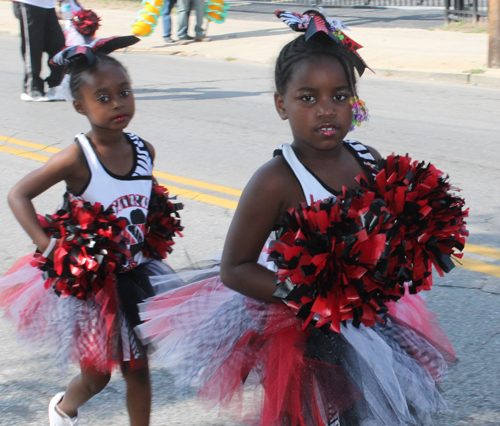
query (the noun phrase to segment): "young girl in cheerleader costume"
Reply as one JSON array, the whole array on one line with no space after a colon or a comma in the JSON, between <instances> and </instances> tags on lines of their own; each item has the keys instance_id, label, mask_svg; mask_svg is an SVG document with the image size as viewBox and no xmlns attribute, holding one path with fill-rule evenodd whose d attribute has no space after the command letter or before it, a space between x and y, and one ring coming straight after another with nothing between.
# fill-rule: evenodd
<instances>
[{"instance_id":1,"label":"young girl in cheerleader costume","mask_svg":"<svg viewBox=\"0 0 500 426\"><path fill-rule=\"evenodd\" d=\"M368 118L366 108L357 96L355 70L361 75L366 66L356 51L360 47L341 32L342 24L312 10L303 15L280 11L276 14L294 29L305 33L285 46L277 59L275 104L279 116L290 124L294 142L280 145L272 159L256 172L243 192L225 242L220 273L148 300L141 307L141 318L146 321L138 327L143 338L155 343L155 357L176 376L179 391L194 387L203 398L222 407L231 407L238 420L250 425L271 426L317 426L332 425L395 426L432 424L431 415L446 407L436 386L454 356L451 346L418 295L404 293L405 285L411 291L430 287L430 258L416 241L414 254L400 222L394 219L400 211L383 192L394 179L375 188L385 173L374 166L381 156L375 149L345 138L348 132ZM450 246L460 247L464 233L460 198L452 201L458 204L459 227L451 229ZM416 184L407 190L416 206L434 206L433 202L412 195L413 187L426 192ZM387 158L385 169L393 168L395 160L402 171L406 158ZM434 211L427 215L422 237L432 228ZM448 229L445 217L452 204L447 204L441 229ZM399 183L408 186L406 169ZM446 263L432 261L438 268L447 270ZM424 173L441 175L428 166ZM403 250L399 261L393 250ZM414 163L415 174L423 173Z\"/></svg>"},{"instance_id":2,"label":"young girl in cheerleader costume","mask_svg":"<svg viewBox=\"0 0 500 426\"><path fill-rule=\"evenodd\" d=\"M20 335L34 341L42 341L54 350L55 363L63 367L68 361L79 362L82 372L72 379L65 391L54 396L49 405L50 426L77 425L79 407L106 387L115 367L120 366L127 385L127 406L132 426L149 426L151 391L146 349L132 330L139 322L137 303L155 294L148 276L171 273L170 269L159 260L170 250L172 233L181 230L175 211L179 207L169 202L163 189L154 182L152 174L154 157L153 146L136 135L123 132L135 114L134 97L129 75L121 63L106 54L137 42L137 37L128 36L97 40L90 46L78 46L64 50L53 59L57 65L66 65L70 75L70 89L75 110L89 119L91 131L77 135L74 144L51 157L43 167L29 174L13 187L8 196L10 207L21 225L37 246L38 252L19 261L0 282L0 302L17 327ZM67 186L63 207L53 216L37 217L31 200L60 181L65 181Z\"/></svg>"},{"instance_id":3,"label":"young girl in cheerleader costume","mask_svg":"<svg viewBox=\"0 0 500 426\"><path fill-rule=\"evenodd\" d=\"M62 19L66 21L64 32L66 44L67 47L85 44L90 44L95 38L94 36L100 25L100 19L95 12L89 9L84 9L78 1L74 0L66 0L59 2L64 4L66 11L61 10Z\"/></svg>"}]
</instances>

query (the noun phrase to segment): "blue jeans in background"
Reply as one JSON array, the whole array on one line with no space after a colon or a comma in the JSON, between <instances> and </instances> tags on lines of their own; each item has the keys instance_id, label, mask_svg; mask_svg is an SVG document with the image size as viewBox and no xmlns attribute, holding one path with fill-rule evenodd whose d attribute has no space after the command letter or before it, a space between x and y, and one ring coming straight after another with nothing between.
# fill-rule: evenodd
<instances>
[{"instance_id":1,"label":"blue jeans in background","mask_svg":"<svg viewBox=\"0 0 500 426\"><path fill-rule=\"evenodd\" d=\"M171 11L174 6L176 2L176 0L166 0L165 3L163 10L163 24L164 32L163 37L166 38L171 36L171 30L172 26L171 21Z\"/></svg>"},{"instance_id":2,"label":"blue jeans in background","mask_svg":"<svg viewBox=\"0 0 500 426\"><path fill-rule=\"evenodd\" d=\"M196 18L195 35L199 37L203 37L203 30L202 26L205 13L205 5L204 0L178 0L177 4L178 16L178 34L179 38L186 37L188 32L188 24L190 11L194 9L196 13Z\"/></svg>"}]
</instances>

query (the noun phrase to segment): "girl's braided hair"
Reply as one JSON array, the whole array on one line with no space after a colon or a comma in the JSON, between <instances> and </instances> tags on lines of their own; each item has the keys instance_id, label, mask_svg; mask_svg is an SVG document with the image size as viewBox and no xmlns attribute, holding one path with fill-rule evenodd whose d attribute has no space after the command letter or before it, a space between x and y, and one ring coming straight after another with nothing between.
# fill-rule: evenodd
<instances>
[{"instance_id":1,"label":"girl's braided hair","mask_svg":"<svg viewBox=\"0 0 500 426\"><path fill-rule=\"evenodd\" d=\"M69 85L71 96L75 99L80 99L80 90L83 83L84 75L87 71L90 71L103 64L109 64L119 66L126 72L127 71L123 64L111 56L101 53L95 53L94 56L95 60L90 66L86 57L81 60L74 61L67 65L65 72L71 75Z\"/></svg>"},{"instance_id":2,"label":"girl's braided hair","mask_svg":"<svg viewBox=\"0 0 500 426\"><path fill-rule=\"evenodd\" d=\"M300 61L311 58L323 56L332 57L338 60L345 71L349 86L352 92L352 96L356 96L356 83L355 64L353 54L348 48L341 44L337 43L324 33L318 31L307 42L304 35L301 35L283 47L277 59L275 69L275 82L277 91L282 94L286 93L288 83L293 72L295 64Z\"/></svg>"}]
</instances>

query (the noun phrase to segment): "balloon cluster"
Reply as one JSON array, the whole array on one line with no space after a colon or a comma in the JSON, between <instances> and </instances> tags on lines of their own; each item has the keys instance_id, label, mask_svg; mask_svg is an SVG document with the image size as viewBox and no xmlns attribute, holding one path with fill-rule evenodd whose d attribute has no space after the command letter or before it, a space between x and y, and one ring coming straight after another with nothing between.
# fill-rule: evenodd
<instances>
[{"instance_id":1,"label":"balloon cluster","mask_svg":"<svg viewBox=\"0 0 500 426\"><path fill-rule=\"evenodd\" d=\"M276 263L281 284L275 295L282 298L288 306L306 319L306 324L313 321L317 327L328 325L332 331L340 332L340 323L351 319L354 325L373 326L387 310L386 302L398 300L404 293L406 281L412 294L432 286L432 264L441 275L454 267L451 256L462 257L453 250L463 250L466 235L464 218L469 214L464 208L465 201L454 194L448 179L431 164L412 162L410 158L392 155L378 163L373 182L368 182L364 176L358 178L362 188L357 190L344 190L342 195L289 210L284 216L285 225L278 239L271 244L268 251L270 259Z\"/></svg>"},{"instance_id":2,"label":"balloon cluster","mask_svg":"<svg viewBox=\"0 0 500 426\"><path fill-rule=\"evenodd\" d=\"M133 35L140 36L146 36L150 35L153 31L157 23L158 19L161 14L163 6L164 5L163 0L143 0L142 4L144 8L139 11L139 15L135 21L132 25L131 32Z\"/></svg>"},{"instance_id":3,"label":"balloon cluster","mask_svg":"<svg viewBox=\"0 0 500 426\"><path fill-rule=\"evenodd\" d=\"M229 6L224 0L206 0L205 5L205 17L209 20L216 23L220 24L224 22L228 12Z\"/></svg>"}]
</instances>

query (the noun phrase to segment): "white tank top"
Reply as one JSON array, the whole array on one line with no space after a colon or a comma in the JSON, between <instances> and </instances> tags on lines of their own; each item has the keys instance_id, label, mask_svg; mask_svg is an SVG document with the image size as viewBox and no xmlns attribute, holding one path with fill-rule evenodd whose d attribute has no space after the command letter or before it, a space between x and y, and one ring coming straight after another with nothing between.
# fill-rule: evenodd
<instances>
[{"instance_id":1,"label":"white tank top","mask_svg":"<svg viewBox=\"0 0 500 426\"><path fill-rule=\"evenodd\" d=\"M133 148L134 158L133 165L129 173L124 176L115 175L104 167L97 157L88 139L84 134L80 133L76 137L76 141L79 145L86 159L90 174L88 182L78 194L71 194L72 198L79 198L92 203L99 203L106 209L111 206L118 218L126 220L127 224L123 234L129 241L129 245L132 255L123 269L127 270L133 268L142 262L145 230L152 185L152 179L153 161L146 145L136 134L124 133Z\"/></svg>"},{"instance_id":2,"label":"white tank top","mask_svg":"<svg viewBox=\"0 0 500 426\"><path fill-rule=\"evenodd\" d=\"M322 200L336 196L331 192L301 163L290 145L286 143L281 145L278 149L282 151L284 157L297 178L301 186L307 203L311 205L311 200L314 201ZM363 166L375 163L375 159L369 150L362 143L351 140L345 140L344 143L349 150Z\"/></svg>"}]
</instances>

